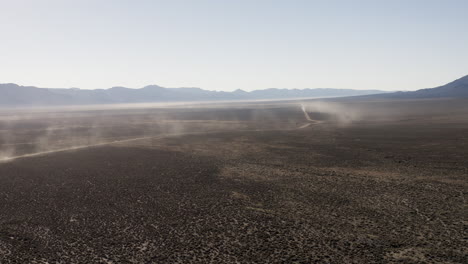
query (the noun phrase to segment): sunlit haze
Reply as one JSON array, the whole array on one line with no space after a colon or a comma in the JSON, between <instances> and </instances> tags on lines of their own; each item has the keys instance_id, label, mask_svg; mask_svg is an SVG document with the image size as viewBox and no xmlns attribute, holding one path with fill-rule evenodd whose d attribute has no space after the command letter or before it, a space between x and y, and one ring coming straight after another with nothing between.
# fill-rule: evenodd
<instances>
[{"instance_id":1,"label":"sunlit haze","mask_svg":"<svg viewBox=\"0 0 468 264\"><path fill-rule=\"evenodd\" d=\"M336 88L402 90L413 90L441 85L465 75L468 69L468 1L462 0L327 1L299 0L238 0L234 1L186 0L147 1L115 0L110 1L80 0L0 0L0 59L0 83L14 83L41 87L62 88L76 87L88 89L122 86L137 88L152 84L168 87L198 87L206 89L231 91L237 89L249 90L271 88Z\"/></svg>"}]
</instances>

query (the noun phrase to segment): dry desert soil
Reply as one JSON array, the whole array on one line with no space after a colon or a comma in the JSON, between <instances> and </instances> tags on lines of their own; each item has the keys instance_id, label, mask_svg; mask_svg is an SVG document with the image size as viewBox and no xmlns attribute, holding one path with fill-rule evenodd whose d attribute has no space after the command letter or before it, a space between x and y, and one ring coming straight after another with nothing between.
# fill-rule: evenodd
<instances>
[{"instance_id":1,"label":"dry desert soil","mask_svg":"<svg viewBox=\"0 0 468 264\"><path fill-rule=\"evenodd\" d=\"M0 263L468 263L466 198L468 169L468 100L441 99L410 101L374 101L340 100L190 106L163 108L1 110L0 116ZM311 120L307 120L302 105Z\"/></svg>"}]
</instances>

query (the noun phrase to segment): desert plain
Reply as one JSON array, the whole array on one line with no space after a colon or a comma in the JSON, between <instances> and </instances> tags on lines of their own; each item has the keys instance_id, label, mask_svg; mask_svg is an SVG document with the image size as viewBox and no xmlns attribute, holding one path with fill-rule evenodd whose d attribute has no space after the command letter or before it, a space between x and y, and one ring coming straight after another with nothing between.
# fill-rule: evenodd
<instances>
[{"instance_id":1,"label":"desert plain","mask_svg":"<svg viewBox=\"0 0 468 264\"><path fill-rule=\"evenodd\" d=\"M468 263L466 202L468 167L468 99L388 100L341 99L134 107L13 109L0 109L0 263Z\"/></svg>"}]
</instances>

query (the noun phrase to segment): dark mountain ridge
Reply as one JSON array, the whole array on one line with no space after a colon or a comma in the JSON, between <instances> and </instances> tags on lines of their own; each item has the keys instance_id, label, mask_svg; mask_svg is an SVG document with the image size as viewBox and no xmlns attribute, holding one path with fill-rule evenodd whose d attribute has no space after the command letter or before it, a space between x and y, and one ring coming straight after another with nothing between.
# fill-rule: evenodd
<instances>
[{"instance_id":1,"label":"dark mountain ridge","mask_svg":"<svg viewBox=\"0 0 468 264\"><path fill-rule=\"evenodd\" d=\"M377 98L400 99L420 99L443 98L468 98L468 75L463 77L444 85L433 88L421 89L416 91L406 92L400 92L381 94L361 96L367 98Z\"/></svg>"},{"instance_id":2,"label":"dark mountain ridge","mask_svg":"<svg viewBox=\"0 0 468 264\"><path fill-rule=\"evenodd\" d=\"M324 97L354 96L372 94L385 93L384 91L372 90L334 89L329 88L311 89L283 89L273 88L248 92L239 89L232 92L214 91L210 91L197 88L167 88L155 85L150 85L139 89L135 89L123 87L114 87L107 89L103 89L87 90L75 88L39 88L32 86L21 86L9 83L10 84L0 84L0 106L32 106L55 105L78 105L101 104L124 103L178 102L191 101L211 101L234 100L257 100L280 99Z\"/></svg>"},{"instance_id":3,"label":"dark mountain ridge","mask_svg":"<svg viewBox=\"0 0 468 264\"><path fill-rule=\"evenodd\" d=\"M312 89L283 89L273 88L262 90L256 90L248 92L240 89L230 92L204 90L200 88L167 88L155 85L151 85L138 89L122 87L114 87L107 89L86 90L75 88L39 88L32 86L20 86L12 83L0 84L0 107L23 106L80 105L126 103L178 102L199 101L256 100L278 100L298 98L339 97L345 97L375 99L402 99L447 98L468 98L468 75L442 86L409 92L395 92L391 93L377 90L361 90L322 88Z\"/></svg>"}]
</instances>

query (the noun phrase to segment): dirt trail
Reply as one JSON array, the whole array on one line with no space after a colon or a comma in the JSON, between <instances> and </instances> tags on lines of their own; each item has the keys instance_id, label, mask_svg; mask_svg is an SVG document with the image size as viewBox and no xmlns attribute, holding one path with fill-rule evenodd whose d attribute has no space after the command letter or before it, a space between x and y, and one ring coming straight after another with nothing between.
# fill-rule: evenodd
<instances>
[{"instance_id":1,"label":"dirt trail","mask_svg":"<svg viewBox=\"0 0 468 264\"><path fill-rule=\"evenodd\" d=\"M302 129L310 126L311 125L313 124L311 123L307 123L303 125L298 127L298 129Z\"/></svg>"},{"instance_id":2,"label":"dirt trail","mask_svg":"<svg viewBox=\"0 0 468 264\"><path fill-rule=\"evenodd\" d=\"M141 137L119 140L110 141L101 143L86 145L75 146L64 148L26 154L8 157L0 157L0 162L7 162L22 158L34 157L44 155L55 153L77 150L95 147L104 146L121 143L150 139L156 140L171 137L189 135L205 134L225 132L226 131L221 130L219 131L210 131L196 132L180 133L164 134L156 136L149 136ZM301 104L301 108L306 118L309 122L298 127L293 128L277 129L270 129L240 130L237 131L241 132L249 132L256 131L254 132L271 131L285 131L292 130L303 129L308 127L314 123L318 123L318 121L311 119L309 115L306 111L304 105ZM29 144L27 143L20 143L23 144ZM8 145L7 143L3 145Z\"/></svg>"},{"instance_id":3,"label":"dirt trail","mask_svg":"<svg viewBox=\"0 0 468 264\"><path fill-rule=\"evenodd\" d=\"M315 120L311 119L309 115L305 109L305 107L302 103L301 105L301 108L304 114L306 119L311 122L315 122Z\"/></svg>"}]
</instances>

